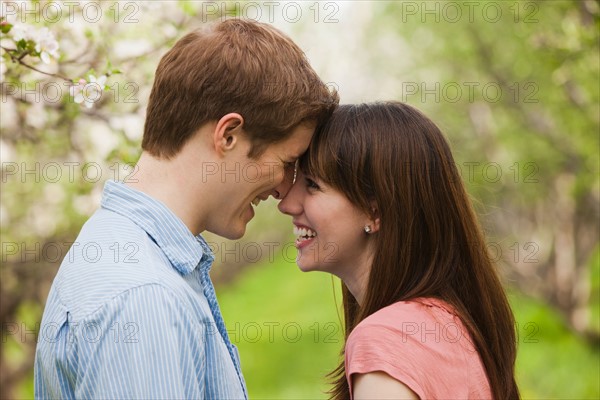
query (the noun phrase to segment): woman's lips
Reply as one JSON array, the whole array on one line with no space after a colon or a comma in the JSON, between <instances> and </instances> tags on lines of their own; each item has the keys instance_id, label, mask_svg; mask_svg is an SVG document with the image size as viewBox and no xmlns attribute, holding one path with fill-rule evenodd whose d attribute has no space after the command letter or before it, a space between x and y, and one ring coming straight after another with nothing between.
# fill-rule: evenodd
<instances>
[{"instance_id":1,"label":"woman's lips","mask_svg":"<svg viewBox=\"0 0 600 400\"><path fill-rule=\"evenodd\" d=\"M311 228L304 225L296 224L295 222L294 227L294 233L297 237L295 244L297 249L301 249L311 244L314 240L317 235L316 231Z\"/></svg>"}]
</instances>

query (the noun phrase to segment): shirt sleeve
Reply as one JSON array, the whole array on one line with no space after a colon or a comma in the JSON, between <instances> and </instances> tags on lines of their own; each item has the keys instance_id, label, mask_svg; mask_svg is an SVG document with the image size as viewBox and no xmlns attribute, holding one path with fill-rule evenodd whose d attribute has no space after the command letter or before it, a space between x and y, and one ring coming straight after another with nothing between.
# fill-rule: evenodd
<instances>
[{"instance_id":1,"label":"shirt sleeve","mask_svg":"<svg viewBox=\"0 0 600 400\"><path fill-rule=\"evenodd\" d=\"M378 325L363 325L359 324L352 332L347 341L345 353L346 361L345 360L346 373L351 393L352 391L352 374L363 374L378 371L384 372L407 386L421 398L428 398L422 384L424 380L422 364L427 364L430 357L410 332L405 332L400 329L392 329L386 326Z\"/></svg>"},{"instance_id":2,"label":"shirt sleeve","mask_svg":"<svg viewBox=\"0 0 600 400\"><path fill-rule=\"evenodd\" d=\"M131 289L118 296L82 322L71 327L74 337L75 365L77 373L75 398L105 398L118 399L203 398L205 393L205 335L215 332L192 316L190 310L184 308L171 291L157 284L150 284Z\"/></svg>"}]
</instances>

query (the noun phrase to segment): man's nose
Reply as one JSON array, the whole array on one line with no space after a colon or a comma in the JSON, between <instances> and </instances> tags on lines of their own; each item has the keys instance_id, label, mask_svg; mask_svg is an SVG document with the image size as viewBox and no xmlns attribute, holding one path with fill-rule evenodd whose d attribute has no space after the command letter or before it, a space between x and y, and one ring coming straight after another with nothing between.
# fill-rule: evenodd
<instances>
[{"instance_id":1,"label":"man's nose","mask_svg":"<svg viewBox=\"0 0 600 400\"><path fill-rule=\"evenodd\" d=\"M295 172L295 168L284 169L284 176L282 182L278 186L274 188L271 194L273 197L279 200L283 199L287 195L291 188L294 182Z\"/></svg>"},{"instance_id":2,"label":"man's nose","mask_svg":"<svg viewBox=\"0 0 600 400\"><path fill-rule=\"evenodd\" d=\"M303 198L305 191L304 191L300 182L296 181L287 192L286 194L279 203L278 206L279 211L283 213L288 215L295 216L299 215L303 213Z\"/></svg>"}]
</instances>

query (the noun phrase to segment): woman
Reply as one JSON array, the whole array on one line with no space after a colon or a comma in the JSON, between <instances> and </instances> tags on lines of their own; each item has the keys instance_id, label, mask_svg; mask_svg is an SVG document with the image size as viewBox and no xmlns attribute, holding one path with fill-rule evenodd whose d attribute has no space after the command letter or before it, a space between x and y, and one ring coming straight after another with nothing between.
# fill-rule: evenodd
<instances>
[{"instance_id":1,"label":"woman","mask_svg":"<svg viewBox=\"0 0 600 400\"><path fill-rule=\"evenodd\" d=\"M301 160L296 183L279 206L281 211L292 216L297 235L298 265L302 271L320 270L334 274L342 280L345 321L345 360L330 374L334 379L332 399L375 398L441 399L492 398L498 400L520 398L514 375L516 344L514 319L505 294L486 248L483 235L445 139L435 124L417 110L403 103L382 103L340 106L326 125L318 129L306 155Z\"/></svg>"}]
</instances>

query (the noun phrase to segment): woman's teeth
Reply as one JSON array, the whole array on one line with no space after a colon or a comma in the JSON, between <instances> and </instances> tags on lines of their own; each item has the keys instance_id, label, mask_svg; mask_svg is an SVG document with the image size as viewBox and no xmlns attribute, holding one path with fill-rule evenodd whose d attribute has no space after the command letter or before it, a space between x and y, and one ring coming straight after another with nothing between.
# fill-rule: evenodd
<instances>
[{"instance_id":1,"label":"woman's teeth","mask_svg":"<svg viewBox=\"0 0 600 400\"><path fill-rule=\"evenodd\" d=\"M260 202L261 201L257 196L255 199L251 201L251 205L252 204L255 206L257 206Z\"/></svg>"},{"instance_id":2,"label":"woman's teeth","mask_svg":"<svg viewBox=\"0 0 600 400\"><path fill-rule=\"evenodd\" d=\"M308 238L309 238L317 236L316 232L313 231L309 228L302 228L295 226L294 227L294 235L301 237Z\"/></svg>"}]
</instances>

